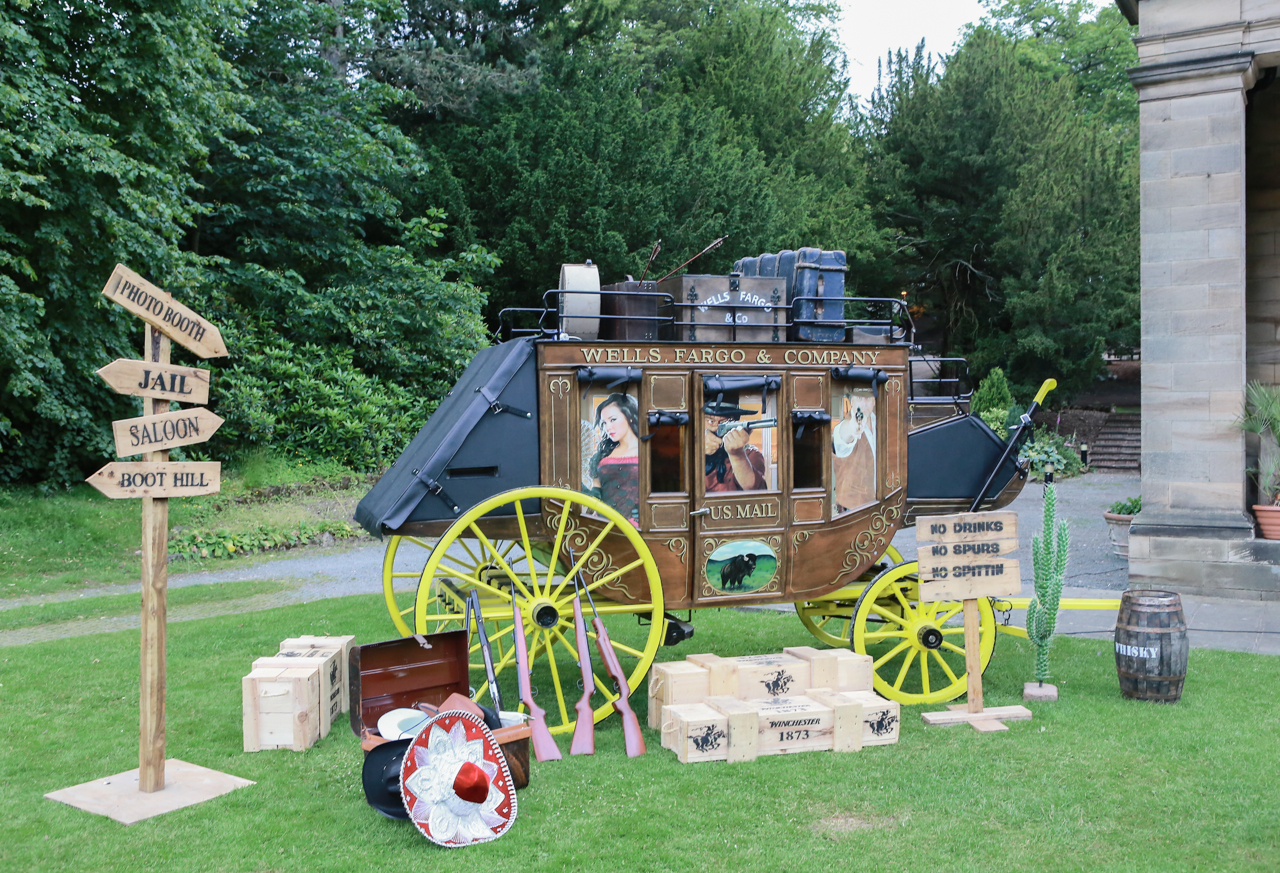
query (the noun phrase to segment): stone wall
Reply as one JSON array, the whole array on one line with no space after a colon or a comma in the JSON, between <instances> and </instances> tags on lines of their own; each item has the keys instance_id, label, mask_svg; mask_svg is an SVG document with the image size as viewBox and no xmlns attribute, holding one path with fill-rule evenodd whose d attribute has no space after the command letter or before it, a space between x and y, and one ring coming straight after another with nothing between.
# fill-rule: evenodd
<instances>
[{"instance_id":1,"label":"stone wall","mask_svg":"<svg viewBox=\"0 0 1280 873\"><path fill-rule=\"evenodd\" d=\"M1269 384L1280 384L1280 83L1252 93L1248 112L1246 173L1247 185L1247 303L1247 378Z\"/></svg>"}]
</instances>

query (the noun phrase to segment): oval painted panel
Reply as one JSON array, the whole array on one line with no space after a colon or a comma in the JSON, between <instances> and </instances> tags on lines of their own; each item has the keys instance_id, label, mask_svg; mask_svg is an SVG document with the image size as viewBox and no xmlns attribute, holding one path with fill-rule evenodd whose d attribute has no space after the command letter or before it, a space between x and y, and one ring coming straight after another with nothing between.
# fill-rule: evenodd
<instances>
[{"instance_id":1,"label":"oval painted panel","mask_svg":"<svg viewBox=\"0 0 1280 873\"><path fill-rule=\"evenodd\" d=\"M740 594L754 592L766 586L775 576L778 565L777 556L768 544L755 540L738 540L722 544L709 556L705 569L706 580L715 591L726 594Z\"/></svg>"}]
</instances>

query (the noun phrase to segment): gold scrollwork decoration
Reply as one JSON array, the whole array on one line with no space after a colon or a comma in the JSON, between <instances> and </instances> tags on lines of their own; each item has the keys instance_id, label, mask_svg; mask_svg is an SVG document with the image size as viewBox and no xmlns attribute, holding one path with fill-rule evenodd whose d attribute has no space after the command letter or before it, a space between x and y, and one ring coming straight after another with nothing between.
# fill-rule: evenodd
<instances>
[{"instance_id":1,"label":"gold scrollwork decoration","mask_svg":"<svg viewBox=\"0 0 1280 873\"><path fill-rule=\"evenodd\" d=\"M688 542L685 538L676 537L664 541L664 544L674 553L678 556L682 564L686 564L686 555L688 547Z\"/></svg>"},{"instance_id":2,"label":"gold scrollwork decoration","mask_svg":"<svg viewBox=\"0 0 1280 873\"><path fill-rule=\"evenodd\" d=\"M901 392L901 380L895 376L889 380L888 387L889 393L896 396Z\"/></svg>"},{"instance_id":3,"label":"gold scrollwork decoration","mask_svg":"<svg viewBox=\"0 0 1280 873\"><path fill-rule=\"evenodd\" d=\"M794 533L792 539L792 550L793 554L798 553L799 546L808 540L813 534L813 530L801 530Z\"/></svg>"},{"instance_id":4,"label":"gold scrollwork decoration","mask_svg":"<svg viewBox=\"0 0 1280 873\"><path fill-rule=\"evenodd\" d=\"M549 386L550 392L559 399L563 400L570 390L573 384L566 378L557 378L550 381Z\"/></svg>"},{"instance_id":5,"label":"gold scrollwork decoration","mask_svg":"<svg viewBox=\"0 0 1280 873\"><path fill-rule=\"evenodd\" d=\"M873 514L867 527L858 533L852 540L843 560L843 568L836 578L837 583L846 576L854 573L856 568L865 567L883 555L890 539L894 523L901 517L903 498L901 494L894 503L886 505Z\"/></svg>"}]
</instances>

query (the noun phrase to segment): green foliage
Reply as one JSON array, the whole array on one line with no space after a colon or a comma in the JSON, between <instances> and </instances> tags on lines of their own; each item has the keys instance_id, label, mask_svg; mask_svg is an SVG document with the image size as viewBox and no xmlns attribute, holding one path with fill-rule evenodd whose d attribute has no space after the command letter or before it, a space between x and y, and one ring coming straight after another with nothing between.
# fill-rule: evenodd
<instances>
[{"instance_id":1,"label":"green foliage","mask_svg":"<svg viewBox=\"0 0 1280 873\"><path fill-rule=\"evenodd\" d=\"M345 521L322 520L316 523L301 522L294 526L283 528L263 524L252 531L232 532L224 529L216 530L183 529L170 536L170 559L229 558L239 555L251 555L266 551L294 548L318 542L327 533L337 540L356 538L360 534Z\"/></svg>"},{"instance_id":2,"label":"green foliage","mask_svg":"<svg viewBox=\"0 0 1280 873\"><path fill-rule=\"evenodd\" d=\"M1238 423L1245 432L1259 434L1260 442L1257 468L1249 470L1255 477L1259 493L1260 502L1264 505L1275 505L1280 502L1280 448L1276 443L1280 438L1280 386L1268 385L1254 379L1246 385L1245 405Z\"/></svg>"},{"instance_id":3,"label":"green foliage","mask_svg":"<svg viewBox=\"0 0 1280 873\"><path fill-rule=\"evenodd\" d=\"M1014 393L1030 395L1044 378L1057 377L1064 400L1088 385L1102 365L1103 350L1126 350L1137 344L1138 240L1137 109L1128 82L1096 75L1084 56L1072 55L1078 33L1097 34L1079 20L1079 3L1006 3L990 24L975 28L941 70L920 48L911 58L902 52L890 58L884 80L859 119L869 165L869 186L878 219L895 244L892 256L853 269L861 281L907 290L924 340L939 346L942 353L967 355L977 374L999 365L1010 375ZM1132 45L1126 41L1110 64L1136 65ZM1033 26L1048 42L1027 48ZM1110 103L1112 90L1123 87L1124 95ZM1018 16L1037 13L1031 24Z\"/></svg>"},{"instance_id":4,"label":"green foliage","mask_svg":"<svg viewBox=\"0 0 1280 873\"><path fill-rule=\"evenodd\" d=\"M255 341L256 350L244 354L219 374L217 410L227 421L208 445L213 453L224 456L248 447L287 444L301 460L314 463L328 459L358 470L374 469L394 458L421 426L436 402L407 387L373 378L354 364L354 351L335 346L297 345L283 339Z\"/></svg>"},{"instance_id":5,"label":"green foliage","mask_svg":"<svg viewBox=\"0 0 1280 873\"><path fill-rule=\"evenodd\" d=\"M1130 516L1138 514L1141 510L1141 495L1114 502L1110 507L1109 511L1113 514Z\"/></svg>"},{"instance_id":6,"label":"green foliage","mask_svg":"<svg viewBox=\"0 0 1280 873\"><path fill-rule=\"evenodd\" d=\"M971 413L978 415L1001 439L1007 439L1009 434L1007 423L1014 400L1003 370L996 366L987 374L973 394L970 405Z\"/></svg>"},{"instance_id":7,"label":"green foliage","mask_svg":"<svg viewBox=\"0 0 1280 873\"><path fill-rule=\"evenodd\" d=\"M1008 435L1007 423L1009 410L1006 408L990 408L978 413L979 417L999 436L1003 439L1007 439Z\"/></svg>"},{"instance_id":8,"label":"green foliage","mask_svg":"<svg viewBox=\"0 0 1280 873\"><path fill-rule=\"evenodd\" d=\"M404 125L430 156L434 170L424 181L425 197L447 209L456 221L449 238L458 246L484 239L502 260L491 291L491 306L540 305L542 292L554 284L561 263L591 258L606 282L641 273L655 239L664 243L656 268L659 276L726 233L730 242L693 265L696 272L727 271L735 257L814 243L847 250L854 259L871 256L883 246L869 220L860 155L850 145L842 66L823 9L762 0L732 0L728 4L638 2L626 10L628 25L617 38L583 41L571 52L544 55L541 84L535 91L484 102L471 117L414 115Z\"/></svg>"},{"instance_id":9,"label":"green foliage","mask_svg":"<svg viewBox=\"0 0 1280 873\"><path fill-rule=\"evenodd\" d=\"M1053 463L1055 478L1064 479L1079 475L1083 469L1083 462L1075 448L1067 444L1067 438L1054 433L1047 428L1036 428L1030 440L1021 447L1020 458L1030 462L1031 479L1038 481L1042 479L1044 470L1047 464Z\"/></svg>"},{"instance_id":10,"label":"green foliage","mask_svg":"<svg viewBox=\"0 0 1280 873\"><path fill-rule=\"evenodd\" d=\"M1049 650L1055 626L1064 579L1069 547L1069 527L1066 521L1058 521L1056 517L1056 485L1047 484L1044 493L1043 532L1034 536L1032 545L1035 595L1028 606L1027 619L1028 638L1036 648L1035 675L1037 681L1043 683L1049 678L1048 663Z\"/></svg>"},{"instance_id":11,"label":"green foliage","mask_svg":"<svg viewBox=\"0 0 1280 873\"><path fill-rule=\"evenodd\" d=\"M194 169L206 158L212 134L239 126L237 84L233 68L219 53L216 32L241 13L238 0L121 0L109 6L84 0L55 3L6 3L0 10L0 43L5 49L0 71L0 352L0 482L28 480L76 481L112 454L110 420L137 414L135 403L108 391L93 371L117 357L137 356L141 335L139 320L103 300L99 292L116 262L126 262L180 297L199 281L199 261L179 243L201 207Z\"/></svg>"}]
</instances>

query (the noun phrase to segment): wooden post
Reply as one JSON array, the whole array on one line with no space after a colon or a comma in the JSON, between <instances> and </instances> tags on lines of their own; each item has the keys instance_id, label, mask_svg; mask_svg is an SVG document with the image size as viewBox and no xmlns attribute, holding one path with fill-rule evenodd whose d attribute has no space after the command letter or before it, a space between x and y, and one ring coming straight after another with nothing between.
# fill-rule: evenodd
<instances>
[{"instance_id":1,"label":"wooden post","mask_svg":"<svg viewBox=\"0 0 1280 873\"><path fill-rule=\"evenodd\" d=\"M983 697L980 640L980 617L978 601L974 599L964 599L963 604L965 647L967 678L967 694L968 712L980 714L983 710Z\"/></svg>"},{"instance_id":2,"label":"wooden post","mask_svg":"<svg viewBox=\"0 0 1280 873\"><path fill-rule=\"evenodd\" d=\"M168 498L142 497L142 564L141 575L142 601L141 624L139 790L148 793L160 791L165 787L165 739L166 647L168 536ZM143 360L166 365L170 363L170 339L148 324ZM144 399L144 410L150 414L168 413L170 401L166 399ZM168 461L168 450L146 453L146 461Z\"/></svg>"}]
</instances>

